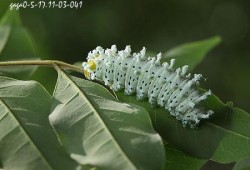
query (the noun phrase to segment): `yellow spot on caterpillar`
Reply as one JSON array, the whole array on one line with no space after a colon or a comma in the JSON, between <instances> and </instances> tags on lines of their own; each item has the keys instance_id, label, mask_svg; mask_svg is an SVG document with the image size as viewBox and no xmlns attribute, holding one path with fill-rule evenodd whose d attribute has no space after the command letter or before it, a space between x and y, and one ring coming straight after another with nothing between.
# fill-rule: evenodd
<instances>
[{"instance_id":1,"label":"yellow spot on caterpillar","mask_svg":"<svg viewBox=\"0 0 250 170\"><path fill-rule=\"evenodd\" d=\"M85 77L89 79L90 77L90 73L86 70L84 70L84 73Z\"/></svg>"},{"instance_id":2,"label":"yellow spot on caterpillar","mask_svg":"<svg viewBox=\"0 0 250 170\"><path fill-rule=\"evenodd\" d=\"M94 71L96 69L96 65L94 61L92 60L91 60L88 62L90 70Z\"/></svg>"}]
</instances>

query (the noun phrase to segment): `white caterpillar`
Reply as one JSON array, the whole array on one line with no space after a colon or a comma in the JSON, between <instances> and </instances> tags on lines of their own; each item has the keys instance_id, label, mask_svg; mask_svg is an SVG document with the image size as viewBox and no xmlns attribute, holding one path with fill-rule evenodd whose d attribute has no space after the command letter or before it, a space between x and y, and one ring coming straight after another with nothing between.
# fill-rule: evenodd
<instances>
[{"instance_id":1,"label":"white caterpillar","mask_svg":"<svg viewBox=\"0 0 250 170\"><path fill-rule=\"evenodd\" d=\"M199 123L201 119L207 119L213 112L213 110L205 111L200 102L204 100L211 94L210 90L203 94L200 94L197 88L199 81L202 76L201 74L194 74L193 79L190 73L187 74L188 68L187 64L181 68L174 69L173 66L175 61L173 58L170 63L164 62L162 65L160 61L161 57L161 53L158 54L156 58L145 57L146 49L144 48L138 53L131 54L131 50L130 46L126 46L125 50L117 51L115 44L109 49L104 50L101 46L88 53L87 62L83 62L84 73L87 78L93 80L98 80L103 81L106 85L111 87L115 91L124 89L124 94L129 95L136 94L138 100L142 100L148 98L149 102L152 106L159 105L169 111L171 115L176 117L176 119L181 121L184 127L188 125L192 128L196 127Z\"/></svg>"}]
</instances>

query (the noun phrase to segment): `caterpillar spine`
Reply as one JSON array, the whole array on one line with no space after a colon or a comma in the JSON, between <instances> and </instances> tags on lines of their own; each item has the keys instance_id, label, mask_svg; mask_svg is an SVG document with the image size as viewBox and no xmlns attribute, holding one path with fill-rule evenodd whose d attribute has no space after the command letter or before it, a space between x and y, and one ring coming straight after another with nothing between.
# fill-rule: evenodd
<instances>
[{"instance_id":1,"label":"caterpillar spine","mask_svg":"<svg viewBox=\"0 0 250 170\"><path fill-rule=\"evenodd\" d=\"M131 54L131 49L128 45L124 50L118 51L114 44L110 49L105 50L99 46L88 54L87 62L83 62L84 74L87 79L103 81L106 86L108 86L115 91L124 90L125 95L131 95L135 93L138 100L143 100L147 98L149 102L152 106L159 105L169 111L171 115L176 117L176 119L181 121L184 127L188 125L192 128L194 128L199 124L200 120L209 118L214 112L211 110L205 111L201 104L212 92L209 90L203 94L198 91L199 81L203 76L200 74L196 74L192 77L190 73L188 73L188 66L186 65L180 68L174 69L175 60L173 59L169 62L171 63L165 62L161 64L161 52L155 57L146 57L146 51L145 47L138 53Z\"/></svg>"}]
</instances>

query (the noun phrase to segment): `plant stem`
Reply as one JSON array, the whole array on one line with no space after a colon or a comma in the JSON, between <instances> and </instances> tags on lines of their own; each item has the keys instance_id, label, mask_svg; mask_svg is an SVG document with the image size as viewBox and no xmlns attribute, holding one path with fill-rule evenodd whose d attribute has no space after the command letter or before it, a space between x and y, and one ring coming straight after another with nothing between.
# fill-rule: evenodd
<instances>
[{"instance_id":1,"label":"plant stem","mask_svg":"<svg viewBox=\"0 0 250 170\"><path fill-rule=\"evenodd\" d=\"M83 73L83 69L79 67L60 61L56 60L24 60L22 61L12 61L0 62L0 67L5 66L22 66L26 65L37 66L46 66L55 67L53 68L57 69L57 67L66 69L75 71L81 73Z\"/></svg>"}]
</instances>

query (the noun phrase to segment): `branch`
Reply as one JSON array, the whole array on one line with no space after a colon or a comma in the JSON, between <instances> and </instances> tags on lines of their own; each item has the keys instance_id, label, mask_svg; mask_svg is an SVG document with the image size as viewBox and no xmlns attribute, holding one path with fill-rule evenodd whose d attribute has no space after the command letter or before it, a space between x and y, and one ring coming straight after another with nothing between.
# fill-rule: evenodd
<instances>
[{"instance_id":1,"label":"branch","mask_svg":"<svg viewBox=\"0 0 250 170\"><path fill-rule=\"evenodd\" d=\"M5 66L3 67L12 66L22 66L26 65L37 66L48 66L56 68L57 67L74 71L81 73L83 73L84 70L81 68L64 62L55 60L25 60L21 61L12 61L0 62L0 67Z\"/></svg>"}]
</instances>

